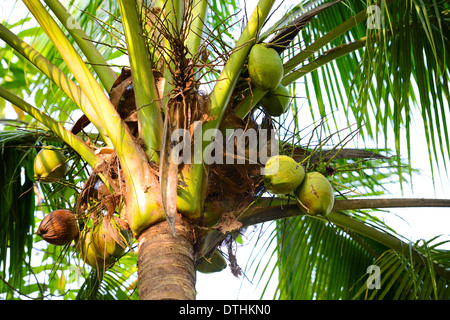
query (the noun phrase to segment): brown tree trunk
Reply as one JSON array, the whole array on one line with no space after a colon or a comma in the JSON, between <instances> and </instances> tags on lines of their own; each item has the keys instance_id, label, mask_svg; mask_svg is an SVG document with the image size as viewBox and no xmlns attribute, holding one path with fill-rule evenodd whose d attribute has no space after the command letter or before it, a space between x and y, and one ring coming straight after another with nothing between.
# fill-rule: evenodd
<instances>
[{"instance_id":1,"label":"brown tree trunk","mask_svg":"<svg viewBox=\"0 0 450 320\"><path fill-rule=\"evenodd\" d=\"M139 298L142 300L194 300L196 291L195 289L196 273L194 265L193 236L191 225L177 214L175 228L175 237L172 233L167 221L162 222L152 226L145 230L139 237L138 260L138 278Z\"/></svg>"}]
</instances>

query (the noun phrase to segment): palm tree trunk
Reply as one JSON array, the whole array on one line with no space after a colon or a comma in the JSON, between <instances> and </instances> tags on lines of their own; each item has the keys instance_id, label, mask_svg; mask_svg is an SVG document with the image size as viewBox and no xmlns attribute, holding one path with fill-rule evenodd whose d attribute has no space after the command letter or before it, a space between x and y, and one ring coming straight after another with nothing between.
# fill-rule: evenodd
<instances>
[{"instance_id":1,"label":"palm tree trunk","mask_svg":"<svg viewBox=\"0 0 450 320\"><path fill-rule=\"evenodd\" d=\"M190 223L183 219L181 215L177 215L175 227L175 237L173 234L166 220L156 224L146 229L139 237L138 262L139 299L143 300L195 300L195 287L196 273L194 263L193 238L193 232Z\"/></svg>"}]
</instances>

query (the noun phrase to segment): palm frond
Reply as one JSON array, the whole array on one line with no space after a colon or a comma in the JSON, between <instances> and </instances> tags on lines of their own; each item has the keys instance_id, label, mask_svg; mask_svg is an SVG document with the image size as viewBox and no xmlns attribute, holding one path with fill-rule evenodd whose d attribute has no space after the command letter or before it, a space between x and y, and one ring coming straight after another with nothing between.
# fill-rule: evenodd
<instances>
[{"instance_id":1,"label":"palm frond","mask_svg":"<svg viewBox=\"0 0 450 320\"><path fill-rule=\"evenodd\" d=\"M433 243L434 239L407 244L402 251L410 252L409 257L400 251L391 249L376 241L349 230L342 229L324 220L319 220L304 215L276 221L272 233L264 243L263 248L275 247L273 252L264 252L255 256L249 264L254 273L252 282L255 277L260 279L267 278L273 282L276 276L278 284L273 298L285 300L336 299L449 299L449 277L435 272L435 265L439 264L442 268L449 268L449 251L438 247L448 244L448 241ZM412 258L412 250L422 254L422 262ZM386 228L383 222L370 218L377 226ZM379 270L377 282L375 277L369 278L375 268ZM261 255L265 257L262 263Z\"/></svg>"},{"instance_id":2,"label":"palm frond","mask_svg":"<svg viewBox=\"0 0 450 320\"><path fill-rule=\"evenodd\" d=\"M413 261L393 250L386 250L373 264L379 267L380 272L379 287L371 290L367 284L368 281L367 276L362 277L355 285L355 294L354 299L383 299L406 300L448 300L450 296L450 284L448 280L441 276L434 273L431 267L431 261L437 261L444 266L448 266L450 262L448 250L438 249L443 243L432 244L434 239L427 241L422 240L415 243L410 244L411 247L426 254L428 263L424 265Z\"/></svg>"},{"instance_id":3,"label":"palm frond","mask_svg":"<svg viewBox=\"0 0 450 320\"><path fill-rule=\"evenodd\" d=\"M373 264L374 257L360 244L343 231L329 225L325 222L307 217L300 217L277 222L277 254L279 263L278 270L278 281L277 298L290 300L303 299L349 299L352 285L365 273L368 265ZM371 246L372 251L379 251L379 247Z\"/></svg>"},{"instance_id":4,"label":"palm frond","mask_svg":"<svg viewBox=\"0 0 450 320\"><path fill-rule=\"evenodd\" d=\"M430 151L430 159L439 159L438 146L441 145L442 159L447 161L448 147L448 133L445 126L441 127L439 123L445 123L446 116L444 100L448 100L448 66L446 62L448 58L448 47L449 25L440 16L449 4L414 1L410 2L397 2L389 8L390 15L387 9L382 17L390 22L388 33L378 29L369 29L368 32L372 40L363 58L363 67L356 81L361 80L364 84L359 93L353 90L353 98L358 93L361 98L350 100L353 111L356 104L365 105L371 90L376 90L379 98L375 102L376 109L371 110L376 115L376 119L382 123L392 123L396 134L396 143L397 149L400 144L399 127L405 125L408 149L410 149L410 118L413 108L417 108L422 115ZM362 108L358 118L366 120L369 111ZM377 135L377 129L372 123L369 134ZM375 86L367 84L369 79L375 82ZM383 111L378 108L383 105L387 108ZM401 13L403 12L410 12L409 16ZM388 74L392 75L391 79L386 78ZM436 128L444 129L441 133ZM418 93L412 95L413 90ZM380 44L375 47L375 42Z\"/></svg>"}]
</instances>

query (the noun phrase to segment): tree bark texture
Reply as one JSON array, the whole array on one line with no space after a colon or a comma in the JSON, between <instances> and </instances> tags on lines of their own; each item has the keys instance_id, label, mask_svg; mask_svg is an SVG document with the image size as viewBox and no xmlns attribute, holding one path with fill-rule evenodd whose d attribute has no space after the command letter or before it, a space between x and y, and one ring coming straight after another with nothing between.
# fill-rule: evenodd
<instances>
[{"instance_id":1,"label":"tree bark texture","mask_svg":"<svg viewBox=\"0 0 450 320\"><path fill-rule=\"evenodd\" d=\"M175 236L173 234L166 220L156 224L143 231L139 238L138 259L138 280L139 296L140 300L194 300L196 291L195 289L196 273L194 263L193 238L193 233L190 223L183 219L180 215L176 215Z\"/></svg>"}]
</instances>

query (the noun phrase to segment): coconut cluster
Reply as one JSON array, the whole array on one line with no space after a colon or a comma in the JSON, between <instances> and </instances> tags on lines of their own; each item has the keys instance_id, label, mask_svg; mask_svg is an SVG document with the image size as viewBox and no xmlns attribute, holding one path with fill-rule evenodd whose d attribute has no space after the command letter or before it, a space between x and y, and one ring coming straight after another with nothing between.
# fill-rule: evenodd
<instances>
[{"instance_id":1,"label":"coconut cluster","mask_svg":"<svg viewBox=\"0 0 450 320\"><path fill-rule=\"evenodd\" d=\"M332 209L334 204L334 199L333 188L327 179L319 172L305 172L304 168L292 158L284 155L279 155L269 158L265 166L263 179L266 190L275 195L284 195L292 193L296 198L299 208L308 215L322 215L326 216ZM281 83L284 73L282 60L276 50L264 44L260 43L253 46L250 51L248 59L248 72L253 85L258 89L266 92L260 103L270 116L279 116L288 111L290 99L289 92Z\"/></svg>"},{"instance_id":2,"label":"coconut cluster","mask_svg":"<svg viewBox=\"0 0 450 320\"><path fill-rule=\"evenodd\" d=\"M305 172L304 168L291 157L284 155L277 155L268 159L264 168L264 183L267 191L275 195L284 195L292 193L295 197L298 205L302 212L312 216L319 215L327 216L330 213L334 205L334 193L331 185L327 178L318 172Z\"/></svg>"},{"instance_id":3,"label":"coconut cluster","mask_svg":"<svg viewBox=\"0 0 450 320\"><path fill-rule=\"evenodd\" d=\"M265 109L270 116L278 117L288 110L290 99L289 91L281 83L284 74L283 63L278 53L272 48L270 48L263 44L255 44L250 51L248 59L248 72L251 80L255 87L267 93L264 96L260 101L261 106Z\"/></svg>"}]
</instances>

